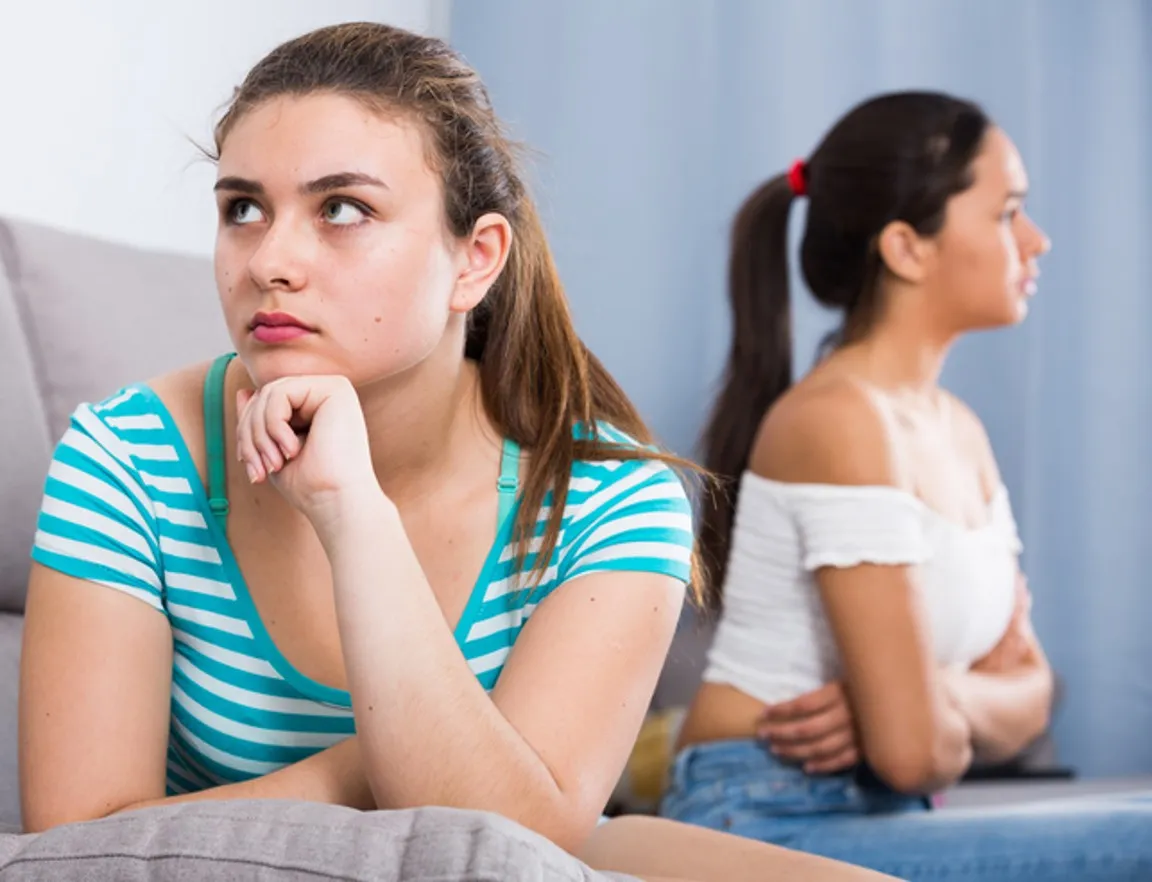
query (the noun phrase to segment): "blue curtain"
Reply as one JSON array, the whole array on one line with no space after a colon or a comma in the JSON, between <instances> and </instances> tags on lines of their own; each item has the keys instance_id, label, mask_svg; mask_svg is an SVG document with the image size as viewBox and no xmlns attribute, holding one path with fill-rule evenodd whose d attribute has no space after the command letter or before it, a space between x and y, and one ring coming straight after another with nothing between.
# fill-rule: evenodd
<instances>
[{"instance_id":1,"label":"blue curtain","mask_svg":"<svg viewBox=\"0 0 1152 882\"><path fill-rule=\"evenodd\" d=\"M1139 0L870 0L553 0L466 0L452 9L452 41L481 72L514 135L530 143L536 188L582 335L627 388L666 444L692 453L727 348L728 314L724 286L727 228L734 210L750 188L809 151L833 120L858 100L883 90L936 87L981 101L1015 139L1030 169L1032 213L1055 241L1026 325L965 340L951 358L945 381L983 415L1021 524L1038 629L1068 690L1056 727L1061 758L1089 776L1152 772L1152 472L1145 459L1152 443L1152 4ZM806 369L831 319L797 288L798 369Z\"/></svg>"}]
</instances>

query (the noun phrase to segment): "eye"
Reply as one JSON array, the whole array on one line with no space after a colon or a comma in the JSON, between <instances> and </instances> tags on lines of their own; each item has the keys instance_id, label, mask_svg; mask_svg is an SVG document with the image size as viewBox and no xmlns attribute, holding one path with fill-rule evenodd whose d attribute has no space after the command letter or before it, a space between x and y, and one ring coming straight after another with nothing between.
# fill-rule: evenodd
<instances>
[{"instance_id":1,"label":"eye","mask_svg":"<svg viewBox=\"0 0 1152 882\"><path fill-rule=\"evenodd\" d=\"M1025 210L1025 204L1023 199L1016 197L1008 199L1003 212L1001 215L1001 220L1009 224L1015 221Z\"/></svg>"},{"instance_id":2,"label":"eye","mask_svg":"<svg viewBox=\"0 0 1152 882\"><path fill-rule=\"evenodd\" d=\"M326 202L322 210L324 219L327 223L337 226L353 226L366 219L367 213L364 208L350 201L341 199L334 199Z\"/></svg>"},{"instance_id":3,"label":"eye","mask_svg":"<svg viewBox=\"0 0 1152 882\"><path fill-rule=\"evenodd\" d=\"M263 220L264 216L262 211L256 203L249 199L242 198L234 200L227 205L225 215L228 222L235 225L246 225Z\"/></svg>"}]
</instances>

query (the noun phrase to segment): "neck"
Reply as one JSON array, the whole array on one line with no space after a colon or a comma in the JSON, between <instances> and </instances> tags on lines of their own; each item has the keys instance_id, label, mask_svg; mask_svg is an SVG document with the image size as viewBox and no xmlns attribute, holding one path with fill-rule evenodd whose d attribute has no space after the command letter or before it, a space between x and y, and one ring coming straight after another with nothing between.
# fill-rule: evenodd
<instances>
[{"instance_id":1,"label":"neck","mask_svg":"<svg viewBox=\"0 0 1152 882\"><path fill-rule=\"evenodd\" d=\"M451 474L483 474L499 457L501 439L486 416L481 397L478 365L454 353L437 352L406 373L359 389L370 442L374 469L382 490L398 505L452 483Z\"/></svg>"},{"instance_id":2,"label":"neck","mask_svg":"<svg viewBox=\"0 0 1152 882\"><path fill-rule=\"evenodd\" d=\"M936 392L947 355L955 339L955 333L941 331L915 316L889 315L881 320L871 332L861 340L847 348L854 351L861 364L875 383L896 392L917 395L931 396Z\"/></svg>"}]
</instances>

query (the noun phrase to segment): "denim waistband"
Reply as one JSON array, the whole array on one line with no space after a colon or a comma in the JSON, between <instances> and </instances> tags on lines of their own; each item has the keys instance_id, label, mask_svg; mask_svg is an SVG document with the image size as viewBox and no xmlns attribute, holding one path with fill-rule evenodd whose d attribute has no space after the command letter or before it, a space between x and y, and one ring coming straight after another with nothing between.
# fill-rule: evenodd
<instances>
[{"instance_id":1,"label":"denim waistband","mask_svg":"<svg viewBox=\"0 0 1152 882\"><path fill-rule=\"evenodd\" d=\"M831 811L868 813L902 811L931 808L928 798L897 793L885 784L865 764L835 775L811 775L773 755L762 742L752 739L739 739L703 743L685 748L674 759L670 772L669 795L676 793L682 795L712 787L753 788L764 801L778 804L782 813Z\"/></svg>"}]
</instances>

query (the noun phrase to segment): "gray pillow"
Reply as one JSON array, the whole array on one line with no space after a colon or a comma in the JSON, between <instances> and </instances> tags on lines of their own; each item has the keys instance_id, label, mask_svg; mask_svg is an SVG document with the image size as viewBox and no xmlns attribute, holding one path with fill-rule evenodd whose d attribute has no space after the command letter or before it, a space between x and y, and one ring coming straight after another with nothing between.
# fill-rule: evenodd
<instances>
[{"instance_id":1,"label":"gray pillow","mask_svg":"<svg viewBox=\"0 0 1152 882\"><path fill-rule=\"evenodd\" d=\"M36 835L0 835L0 882L52 879L56 882L166 882L172 880L295 882L340 882L494 880L583 880L587 882L632 879L621 875L596 873L543 837L495 814L434 807L399 811L363 813L341 807L293 801L259 800L189 803L138 810L99 820L62 826Z\"/></svg>"}]
</instances>

